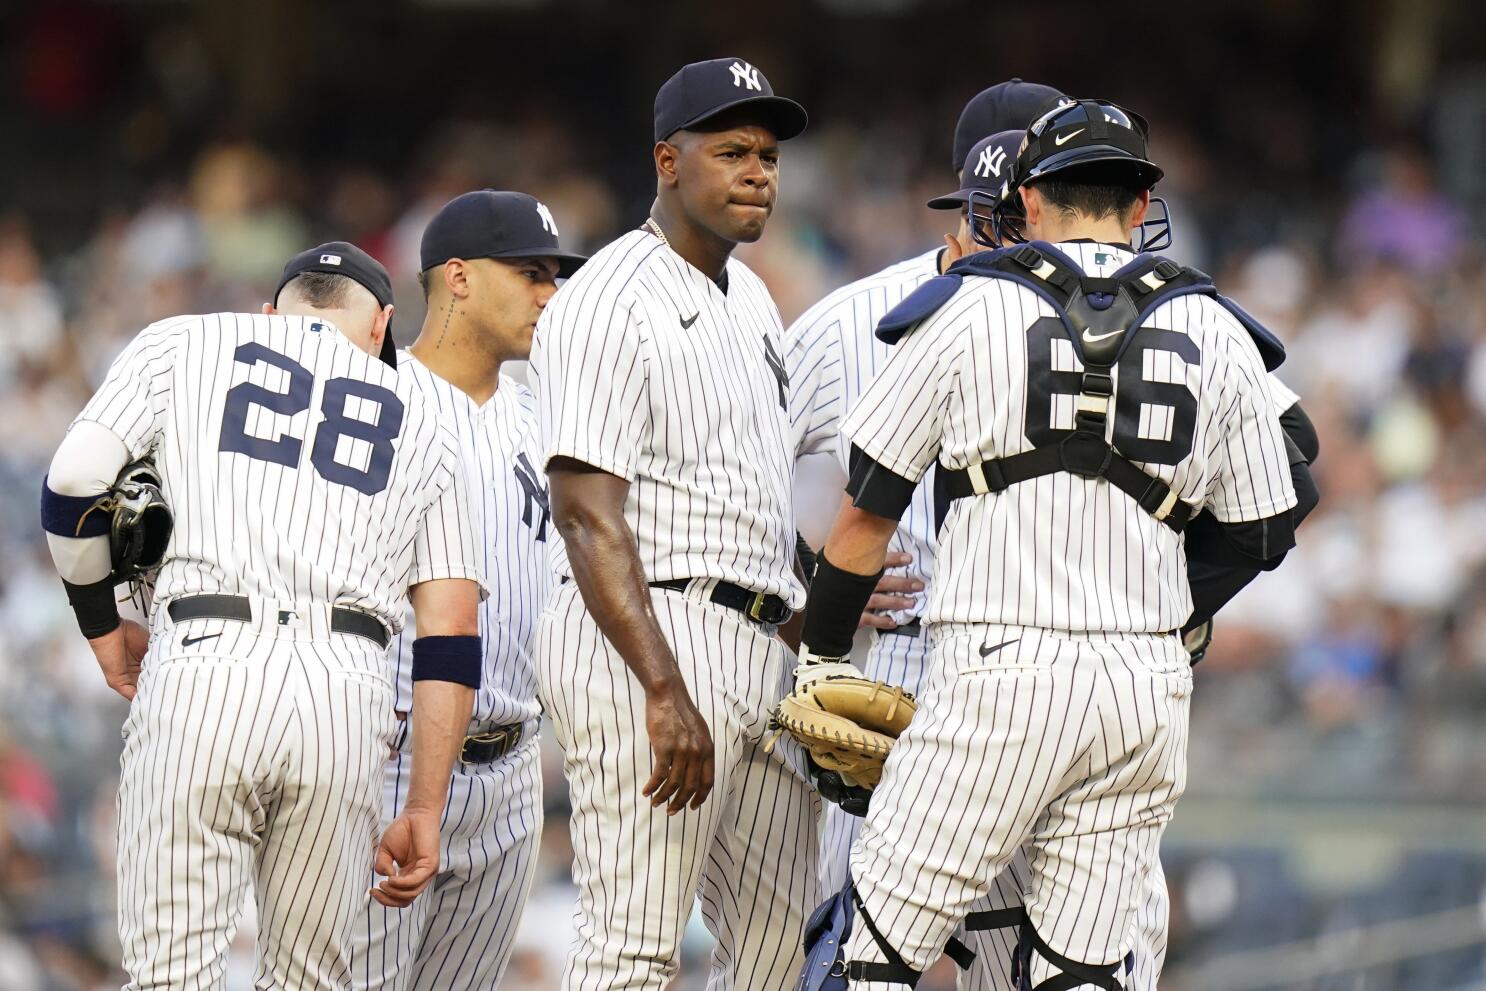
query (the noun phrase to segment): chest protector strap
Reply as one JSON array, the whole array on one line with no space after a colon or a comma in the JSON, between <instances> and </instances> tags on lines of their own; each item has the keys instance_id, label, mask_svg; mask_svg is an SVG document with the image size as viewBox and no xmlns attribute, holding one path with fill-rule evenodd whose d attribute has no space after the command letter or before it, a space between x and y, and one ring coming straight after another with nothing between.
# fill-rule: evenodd
<instances>
[{"instance_id":1,"label":"chest protector strap","mask_svg":"<svg viewBox=\"0 0 1486 991\"><path fill-rule=\"evenodd\" d=\"M976 263L965 273L1005 279L1022 284L1047 300L1057 313L1084 368L1075 406L1074 428L1056 441L1021 453L953 469L940 465L938 475L943 493L952 499L1003 492L1013 484L1065 471L1086 478L1102 478L1131 497L1145 512L1179 533L1196 513L1196 507L1182 501L1166 482L1129 461L1104 438L1114 396L1112 369L1138 332L1146 316L1165 300L1194 291L1212 293L1212 280L1200 272L1155 255L1141 255L1109 278L1088 277L1060 252L1028 245L970 257Z\"/></svg>"}]
</instances>

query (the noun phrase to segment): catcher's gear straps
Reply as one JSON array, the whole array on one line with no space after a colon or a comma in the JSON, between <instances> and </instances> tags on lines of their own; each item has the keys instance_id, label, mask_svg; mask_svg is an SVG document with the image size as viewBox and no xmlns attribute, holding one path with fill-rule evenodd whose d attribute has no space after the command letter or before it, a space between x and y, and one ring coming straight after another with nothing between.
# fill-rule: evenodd
<instances>
[{"instance_id":1,"label":"catcher's gear straps","mask_svg":"<svg viewBox=\"0 0 1486 991\"><path fill-rule=\"evenodd\" d=\"M1110 964L1091 964L1075 961L1052 950L1027 920L1020 925L1018 942L1014 953L1011 978L1018 991L1070 991L1088 985L1109 991L1125 991L1126 985L1116 976L1122 969L1127 977L1133 972L1134 954L1129 952L1123 960ZM1031 957L1034 952L1043 957L1061 972L1053 975L1034 986L1030 983Z\"/></svg>"},{"instance_id":2,"label":"catcher's gear straps","mask_svg":"<svg viewBox=\"0 0 1486 991\"><path fill-rule=\"evenodd\" d=\"M853 981L868 981L903 984L911 988L916 986L923 973L908 965L901 955L884 937L869 914L854 884L849 886L854 905L865 926L887 961L883 963L854 960L847 963L847 976ZM943 951L962 969L968 970L976 955L956 938L950 937Z\"/></svg>"},{"instance_id":3,"label":"catcher's gear straps","mask_svg":"<svg viewBox=\"0 0 1486 991\"><path fill-rule=\"evenodd\" d=\"M1209 275L1157 255L1142 253L1107 279L1087 276L1069 257L1047 242L1036 243L971 255L955 263L944 276L929 280L880 321L876 336L891 344L954 296L964 275L1006 279L1030 289L1052 305L1084 367L1080 391L1075 400L1075 427L1058 441L1014 455L972 464L961 470L938 466L936 496L950 500L1004 491L1010 485L1062 471L1105 480L1127 494L1155 518L1179 533L1196 513L1164 481L1137 467L1104 439L1113 391L1112 368L1137 336L1147 316L1163 303L1184 294L1200 293L1218 301L1248 330L1270 371L1285 358L1282 344L1250 315L1217 292Z\"/></svg>"}]
</instances>

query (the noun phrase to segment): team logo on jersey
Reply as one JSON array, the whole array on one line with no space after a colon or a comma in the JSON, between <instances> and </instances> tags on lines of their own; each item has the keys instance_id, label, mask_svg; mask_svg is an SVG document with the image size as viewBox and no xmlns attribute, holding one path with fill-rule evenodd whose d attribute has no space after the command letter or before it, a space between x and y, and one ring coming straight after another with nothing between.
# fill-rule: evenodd
<instances>
[{"instance_id":1,"label":"team logo on jersey","mask_svg":"<svg viewBox=\"0 0 1486 991\"><path fill-rule=\"evenodd\" d=\"M342 264L342 256L333 254L321 254L319 261L320 264L326 264L338 266Z\"/></svg>"},{"instance_id":2,"label":"team logo on jersey","mask_svg":"<svg viewBox=\"0 0 1486 991\"><path fill-rule=\"evenodd\" d=\"M542 223L544 229L555 237L559 236L559 232L554 218L549 209L545 204L538 202L536 208Z\"/></svg>"},{"instance_id":3,"label":"team logo on jersey","mask_svg":"<svg viewBox=\"0 0 1486 991\"><path fill-rule=\"evenodd\" d=\"M977 177L986 178L993 176L1000 178L1001 168L1007 157L1005 151L999 147L992 146L982 149L974 173Z\"/></svg>"},{"instance_id":4,"label":"team logo on jersey","mask_svg":"<svg viewBox=\"0 0 1486 991\"><path fill-rule=\"evenodd\" d=\"M756 91L762 91L758 69L745 62L736 61L729 67L733 77L733 86Z\"/></svg>"},{"instance_id":5,"label":"team logo on jersey","mask_svg":"<svg viewBox=\"0 0 1486 991\"><path fill-rule=\"evenodd\" d=\"M535 524L537 532L536 541L545 542L547 523L550 517L549 500L547 489L541 482L526 453L518 454L517 463L512 467L517 479L523 489L524 495L522 522L530 528L534 525L533 520L536 515L536 510L540 509L540 518Z\"/></svg>"},{"instance_id":6,"label":"team logo on jersey","mask_svg":"<svg viewBox=\"0 0 1486 991\"><path fill-rule=\"evenodd\" d=\"M787 409L787 399L788 375L784 364L778 355L769 337L765 335L764 340L765 359L777 381L779 402L782 409Z\"/></svg>"}]
</instances>

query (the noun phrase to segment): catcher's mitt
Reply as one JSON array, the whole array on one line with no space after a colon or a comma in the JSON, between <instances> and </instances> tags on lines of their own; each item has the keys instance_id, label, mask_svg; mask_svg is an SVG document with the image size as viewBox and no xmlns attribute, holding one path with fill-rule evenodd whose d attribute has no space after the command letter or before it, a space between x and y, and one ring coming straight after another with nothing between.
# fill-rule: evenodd
<instances>
[{"instance_id":1,"label":"catcher's mitt","mask_svg":"<svg viewBox=\"0 0 1486 991\"><path fill-rule=\"evenodd\" d=\"M917 710L913 696L899 687L858 677L836 676L810 681L779 701L772 713L774 724L797 740L822 770L839 774L845 784L870 790L878 784L887 755Z\"/></svg>"}]
</instances>

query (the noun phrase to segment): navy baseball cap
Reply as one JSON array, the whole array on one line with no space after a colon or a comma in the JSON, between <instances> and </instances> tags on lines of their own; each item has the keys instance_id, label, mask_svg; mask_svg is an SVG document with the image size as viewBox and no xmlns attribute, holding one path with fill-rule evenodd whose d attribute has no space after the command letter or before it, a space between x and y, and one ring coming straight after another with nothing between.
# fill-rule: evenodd
<instances>
[{"instance_id":1,"label":"navy baseball cap","mask_svg":"<svg viewBox=\"0 0 1486 991\"><path fill-rule=\"evenodd\" d=\"M774 95L771 85L757 68L739 58L723 58L689 64L680 69L662 85L655 98L654 111L654 135L657 142L664 140L679 130L691 128L726 111L745 106L757 115L758 122L768 127L780 141L795 137L804 131L809 117L801 105L792 100Z\"/></svg>"},{"instance_id":2,"label":"navy baseball cap","mask_svg":"<svg viewBox=\"0 0 1486 991\"><path fill-rule=\"evenodd\" d=\"M371 256L354 245L343 241L333 241L309 249L292 257L285 266L273 297L275 307L283 289L293 278L306 273L324 273L345 276L370 291L382 308L394 303L390 277L384 266ZM390 366L396 368L396 349L389 321L379 357Z\"/></svg>"},{"instance_id":3,"label":"navy baseball cap","mask_svg":"<svg viewBox=\"0 0 1486 991\"><path fill-rule=\"evenodd\" d=\"M973 193L980 193L998 202L1008 195L1019 150L1026 133L1022 128L1003 131L977 142L969 151L963 163L961 189L932 199L927 204L930 208L944 210L960 208L969 202Z\"/></svg>"},{"instance_id":4,"label":"navy baseball cap","mask_svg":"<svg viewBox=\"0 0 1486 991\"><path fill-rule=\"evenodd\" d=\"M445 204L429 222L423 234L420 249L420 268L424 271L443 264L453 258L550 258L558 261L558 277L568 278L587 260L585 256L563 251L559 247L557 223L546 206L526 193L485 189L462 194Z\"/></svg>"},{"instance_id":5,"label":"navy baseball cap","mask_svg":"<svg viewBox=\"0 0 1486 991\"><path fill-rule=\"evenodd\" d=\"M1052 107L1057 101L1067 99L1059 90L1046 85L1028 82L1016 77L983 90L966 103L956 126L952 154L952 169L959 169L973 145L987 135L1013 129L1023 131L1041 114Z\"/></svg>"}]
</instances>

